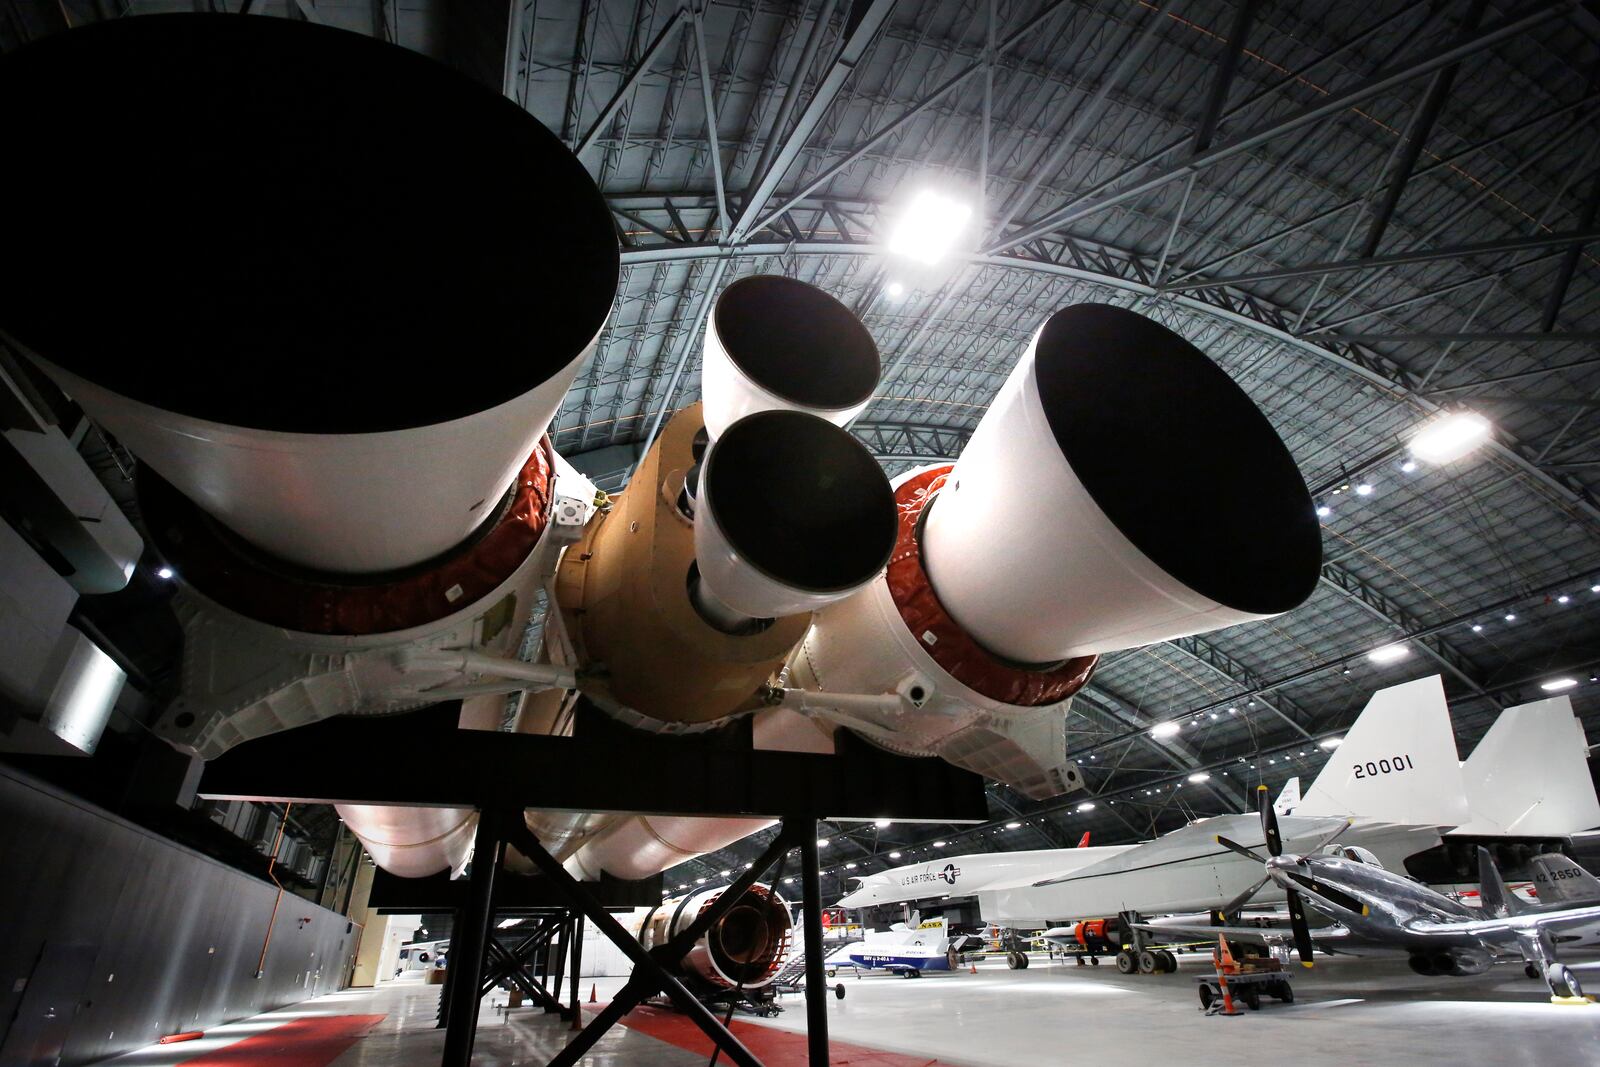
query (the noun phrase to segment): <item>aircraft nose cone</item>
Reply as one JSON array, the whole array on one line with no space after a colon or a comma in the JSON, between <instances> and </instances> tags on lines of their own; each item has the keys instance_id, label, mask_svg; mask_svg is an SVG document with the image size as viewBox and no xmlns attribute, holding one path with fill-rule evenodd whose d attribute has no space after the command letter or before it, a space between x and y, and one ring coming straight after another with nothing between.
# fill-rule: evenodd
<instances>
[{"instance_id":1,"label":"aircraft nose cone","mask_svg":"<svg viewBox=\"0 0 1600 1067\"><path fill-rule=\"evenodd\" d=\"M1266 866L1269 871L1290 870L1300 864L1302 858L1291 855L1282 855L1277 857L1271 857L1266 862Z\"/></svg>"}]
</instances>

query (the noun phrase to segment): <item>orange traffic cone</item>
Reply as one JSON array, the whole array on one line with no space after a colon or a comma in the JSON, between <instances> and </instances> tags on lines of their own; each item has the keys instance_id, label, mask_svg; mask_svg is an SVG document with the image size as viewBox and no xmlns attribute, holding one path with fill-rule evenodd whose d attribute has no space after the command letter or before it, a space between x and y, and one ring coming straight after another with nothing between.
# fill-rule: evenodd
<instances>
[{"instance_id":1,"label":"orange traffic cone","mask_svg":"<svg viewBox=\"0 0 1600 1067\"><path fill-rule=\"evenodd\" d=\"M589 1003L597 1003L597 983L591 985L591 994L589 999Z\"/></svg>"},{"instance_id":2,"label":"orange traffic cone","mask_svg":"<svg viewBox=\"0 0 1600 1067\"><path fill-rule=\"evenodd\" d=\"M1218 939L1218 949L1215 955L1217 965L1218 985L1222 994L1223 1006L1220 1014L1232 1016L1242 1014L1234 1002L1226 975L1237 974L1239 970L1225 938L1219 932Z\"/></svg>"},{"instance_id":3,"label":"orange traffic cone","mask_svg":"<svg viewBox=\"0 0 1600 1067\"><path fill-rule=\"evenodd\" d=\"M977 974L978 972L975 961L970 963L970 973Z\"/></svg>"}]
</instances>

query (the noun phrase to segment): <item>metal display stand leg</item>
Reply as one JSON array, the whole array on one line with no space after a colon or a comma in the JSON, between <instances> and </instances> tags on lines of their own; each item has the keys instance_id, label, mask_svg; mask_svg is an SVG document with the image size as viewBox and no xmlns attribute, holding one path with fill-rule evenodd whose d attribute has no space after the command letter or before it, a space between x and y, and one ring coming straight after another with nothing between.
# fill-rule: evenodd
<instances>
[{"instance_id":1,"label":"metal display stand leg","mask_svg":"<svg viewBox=\"0 0 1600 1067\"><path fill-rule=\"evenodd\" d=\"M468 906L458 918L453 936L448 968L456 973L456 981L449 983L450 995L446 1012L446 1032L441 1067L469 1067L479 1008L479 978L484 972L493 917L493 902L495 879L504 858L505 841L498 825L498 812L485 811L480 814L469 885Z\"/></svg>"},{"instance_id":2,"label":"metal display stand leg","mask_svg":"<svg viewBox=\"0 0 1600 1067\"><path fill-rule=\"evenodd\" d=\"M794 832L799 838L803 892L802 909L806 977L805 986L808 1056L809 1067L827 1067L829 1060L827 992L821 916L821 898L816 819L793 820ZM785 821L785 830L789 829L791 821Z\"/></svg>"}]
</instances>

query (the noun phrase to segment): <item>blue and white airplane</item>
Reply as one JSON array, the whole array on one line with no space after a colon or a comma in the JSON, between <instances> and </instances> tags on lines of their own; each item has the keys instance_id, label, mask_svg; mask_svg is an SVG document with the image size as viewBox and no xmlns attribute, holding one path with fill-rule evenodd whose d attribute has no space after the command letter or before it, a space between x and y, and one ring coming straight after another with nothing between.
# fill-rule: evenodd
<instances>
[{"instance_id":1,"label":"blue and white airplane","mask_svg":"<svg viewBox=\"0 0 1600 1067\"><path fill-rule=\"evenodd\" d=\"M841 954L855 967L865 970L884 970L906 977L916 977L925 971L952 971L958 966L961 943L966 940L966 936L948 937L945 919L941 917L923 921L914 928L905 923L895 923L888 932L872 932L862 941L846 946Z\"/></svg>"}]
</instances>

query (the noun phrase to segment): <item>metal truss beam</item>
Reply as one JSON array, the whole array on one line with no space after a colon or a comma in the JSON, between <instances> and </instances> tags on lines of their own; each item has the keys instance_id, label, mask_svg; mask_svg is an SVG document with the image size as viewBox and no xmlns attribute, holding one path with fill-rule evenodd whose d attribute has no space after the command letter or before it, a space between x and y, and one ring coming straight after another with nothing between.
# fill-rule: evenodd
<instances>
[{"instance_id":1,"label":"metal truss beam","mask_svg":"<svg viewBox=\"0 0 1600 1067\"><path fill-rule=\"evenodd\" d=\"M1096 683L1092 683L1079 691L1073 706L1076 711L1085 703L1096 712L1129 729L1137 732L1130 737L1142 739L1154 752L1183 769L1185 773L1193 773L1203 769L1204 762L1187 742L1175 737L1163 741L1152 737L1149 732L1155 721L1136 710L1126 701ZM1248 811L1250 807L1246 794L1225 788L1225 784L1212 779L1204 784L1220 801L1241 811Z\"/></svg>"},{"instance_id":2,"label":"metal truss beam","mask_svg":"<svg viewBox=\"0 0 1600 1067\"><path fill-rule=\"evenodd\" d=\"M1432 633L1425 636L1409 636L1425 629L1422 623L1406 609L1338 564L1325 563L1322 569L1322 584L1340 594L1376 618L1401 632L1402 639L1414 644L1427 656L1480 697L1504 706L1504 694L1497 696L1490 693L1483 678L1466 657L1440 634Z\"/></svg>"},{"instance_id":3,"label":"metal truss beam","mask_svg":"<svg viewBox=\"0 0 1600 1067\"><path fill-rule=\"evenodd\" d=\"M1161 293L1186 291L1227 285L1234 286L1307 277L1323 277L1331 274L1382 269L1396 266L1538 249L1549 247L1577 248L1600 239L1600 231L1590 229L1557 233L1541 233L1458 246L1397 252L1380 256L1298 265L1241 275L1227 276L1204 280L1186 280L1159 287L1157 291Z\"/></svg>"},{"instance_id":4,"label":"metal truss beam","mask_svg":"<svg viewBox=\"0 0 1600 1067\"><path fill-rule=\"evenodd\" d=\"M1556 344L1588 344L1600 342L1600 331L1546 332L1519 331L1471 332L1428 331L1422 332L1371 333L1347 334L1340 335L1346 342L1361 344L1388 343L1480 343L1503 344L1507 343L1549 345Z\"/></svg>"},{"instance_id":5,"label":"metal truss beam","mask_svg":"<svg viewBox=\"0 0 1600 1067\"><path fill-rule=\"evenodd\" d=\"M648 72L669 43L674 42L677 32L684 26L687 9L680 6L672 14L661 30L641 55L638 62L606 104L599 115L573 149L574 154L579 156L593 144L610 123L622 105Z\"/></svg>"},{"instance_id":6,"label":"metal truss beam","mask_svg":"<svg viewBox=\"0 0 1600 1067\"><path fill-rule=\"evenodd\" d=\"M985 255L993 255L1054 232L1071 223L1133 199L1303 127L1336 116L1347 109L1408 82L1440 70L1570 12L1574 5L1570 0L1547 0L1451 45L1373 77L1353 87L1329 94L1322 102L1296 112L1092 202L1067 205L1026 224L983 250Z\"/></svg>"},{"instance_id":7,"label":"metal truss beam","mask_svg":"<svg viewBox=\"0 0 1600 1067\"><path fill-rule=\"evenodd\" d=\"M1222 677L1249 689L1259 688L1263 680L1256 673L1213 644L1197 636L1189 636L1169 640L1166 645L1178 650ZM1309 739L1311 735L1302 723L1311 723L1315 717L1287 696L1279 695L1269 700L1263 696L1255 699L1303 738ZM1285 709L1296 712L1292 717Z\"/></svg>"},{"instance_id":8,"label":"metal truss beam","mask_svg":"<svg viewBox=\"0 0 1600 1067\"><path fill-rule=\"evenodd\" d=\"M838 97L845 84L882 28L894 6L896 0L868 0L863 4L854 5L849 15L841 43L811 97L782 145L773 155L770 166L756 177L731 236L734 242L754 232L756 221Z\"/></svg>"}]
</instances>

